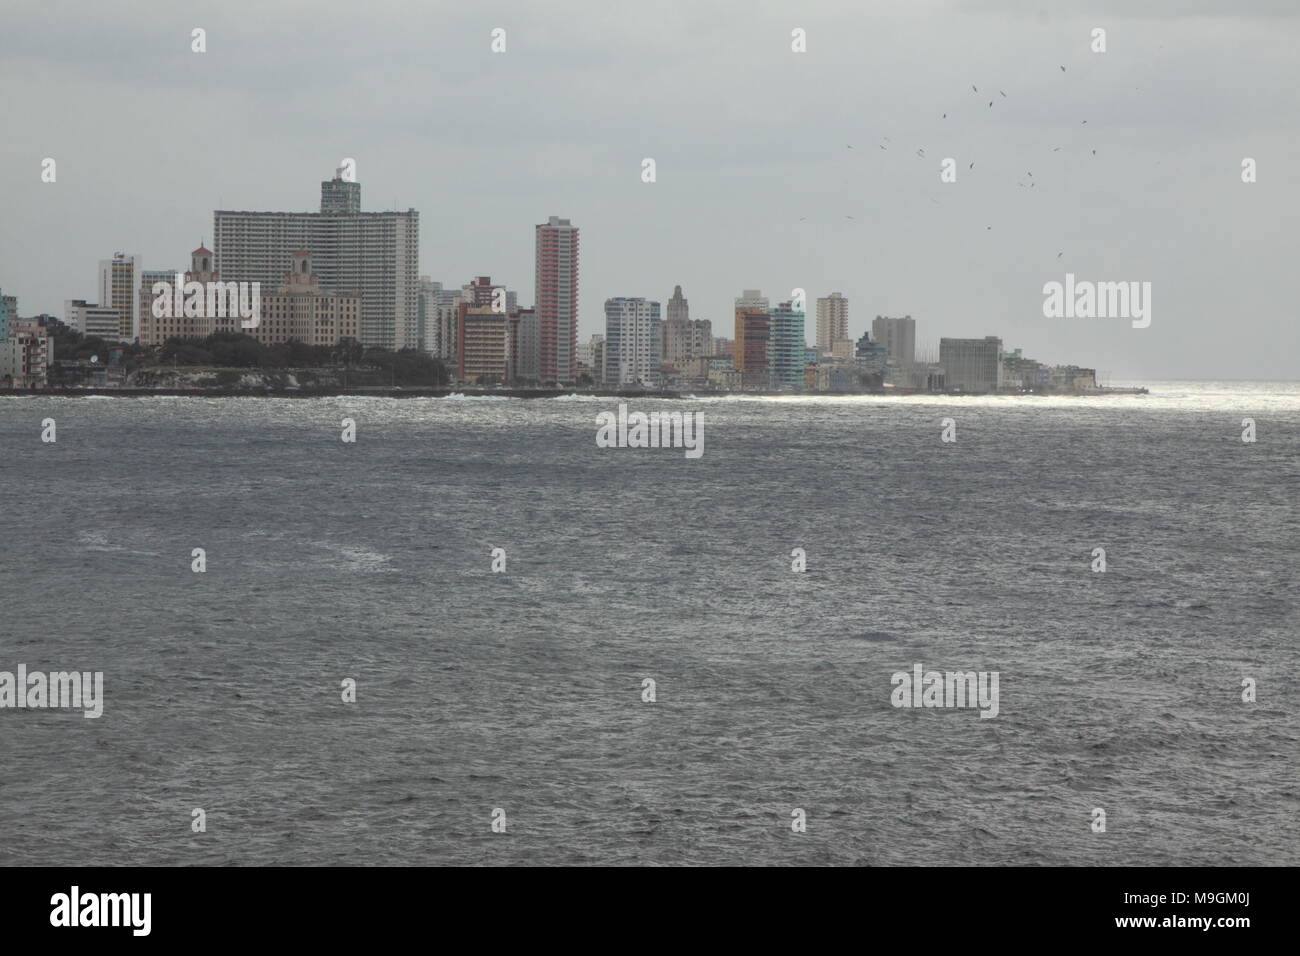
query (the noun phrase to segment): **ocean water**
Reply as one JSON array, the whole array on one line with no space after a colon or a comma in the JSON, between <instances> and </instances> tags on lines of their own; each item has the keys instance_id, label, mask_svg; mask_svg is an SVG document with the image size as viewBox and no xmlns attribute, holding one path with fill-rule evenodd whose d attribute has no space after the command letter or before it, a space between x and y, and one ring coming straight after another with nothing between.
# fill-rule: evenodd
<instances>
[{"instance_id":1,"label":"ocean water","mask_svg":"<svg viewBox=\"0 0 1300 956\"><path fill-rule=\"evenodd\" d=\"M1151 382L1152 395L1114 398L886 397L632 401L631 409L702 411L706 450L694 461L678 450L597 448L595 415L617 399L0 399L0 669L103 671L104 714L0 708L0 864L1106 864L1300 864L1300 702L1294 686L1300 636L1296 589L1300 559L1300 384ZM928 669L999 672L999 712L892 707L892 673ZM342 418L356 419L356 444L339 441ZM40 442L43 418L57 420L57 443ZM1242 418L1254 418L1259 441L1242 443ZM940 442L943 417L955 419L957 442ZM506 549L506 572L491 573L493 547ZM791 572L792 549L806 550L807 572ZM206 573L191 572L192 549L206 550ZM1091 831L1093 808L1106 810L1106 833ZM1106 549L1106 573L1090 570L1095 547ZM1242 702L1244 678L1256 681L1258 701ZM356 703L341 700L343 680L356 680ZM793 810L805 811L807 832L792 832ZM206 811L206 832L192 832L194 809Z\"/></svg>"}]
</instances>

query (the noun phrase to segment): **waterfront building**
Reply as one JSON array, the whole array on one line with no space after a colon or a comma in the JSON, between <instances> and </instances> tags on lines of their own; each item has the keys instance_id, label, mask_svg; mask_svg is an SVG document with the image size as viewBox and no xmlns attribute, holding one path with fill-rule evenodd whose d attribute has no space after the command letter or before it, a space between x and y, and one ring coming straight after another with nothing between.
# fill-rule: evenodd
<instances>
[{"instance_id":1,"label":"waterfront building","mask_svg":"<svg viewBox=\"0 0 1300 956\"><path fill-rule=\"evenodd\" d=\"M121 341L120 330L121 324L119 311L111 307L105 307L83 300L65 300L64 323L84 336L96 336L112 341Z\"/></svg>"},{"instance_id":2,"label":"waterfront building","mask_svg":"<svg viewBox=\"0 0 1300 956\"><path fill-rule=\"evenodd\" d=\"M614 387L640 386L657 387L661 382L662 326L659 302L639 297L615 297L605 301L606 326L605 339L605 384Z\"/></svg>"},{"instance_id":3,"label":"waterfront building","mask_svg":"<svg viewBox=\"0 0 1300 956\"><path fill-rule=\"evenodd\" d=\"M116 310L119 317L119 326L115 337L127 342L134 342L140 335L137 306L137 297L140 284L140 264L138 256L116 252L112 258L99 261L98 282L99 306Z\"/></svg>"},{"instance_id":4,"label":"waterfront building","mask_svg":"<svg viewBox=\"0 0 1300 956\"><path fill-rule=\"evenodd\" d=\"M539 319L539 376L543 382L569 383L573 381L577 334L579 283L579 228L568 219L551 216L546 223L535 225L535 306Z\"/></svg>"},{"instance_id":5,"label":"waterfront building","mask_svg":"<svg viewBox=\"0 0 1300 956\"><path fill-rule=\"evenodd\" d=\"M322 182L320 212L214 211L214 270L226 281L258 281L264 290L277 288L294 250L309 249L313 257L313 270L324 292L361 298L360 342L365 345L394 349L419 347L419 213L415 211L360 212L360 183L343 180L341 168L332 180Z\"/></svg>"},{"instance_id":6,"label":"waterfront building","mask_svg":"<svg viewBox=\"0 0 1300 956\"><path fill-rule=\"evenodd\" d=\"M947 389L980 392L998 390L1002 380L1002 339L994 336L987 336L981 339L967 338L940 338L939 362L946 374L946 385Z\"/></svg>"},{"instance_id":7,"label":"waterfront building","mask_svg":"<svg viewBox=\"0 0 1300 956\"><path fill-rule=\"evenodd\" d=\"M818 298L816 302L816 348L819 354L830 354L836 342L849 341L848 326L848 299L838 292L833 292L830 296Z\"/></svg>"},{"instance_id":8,"label":"waterfront building","mask_svg":"<svg viewBox=\"0 0 1300 956\"><path fill-rule=\"evenodd\" d=\"M872 337L888 350L890 360L894 365L907 366L915 363L915 322L910 315L899 318L894 318L877 315L873 321L871 331Z\"/></svg>"},{"instance_id":9,"label":"waterfront building","mask_svg":"<svg viewBox=\"0 0 1300 956\"><path fill-rule=\"evenodd\" d=\"M771 387L784 389L803 389L805 381L805 312L794 310L792 302L783 302L770 312L770 353Z\"/></svg>"},{"instance_id":10,"label":"waterfront building","mask_svg":"<svg viewBox=\"0 0 1300 956\"><path fill-rule=\"evenodd\" d=\"M458 379L473 384L492 384L509 382L512 376L511 335L511 319L507 314L495 311L489 306L478 306L462 300L458 306Z\"/></svg>"}]
</instances>

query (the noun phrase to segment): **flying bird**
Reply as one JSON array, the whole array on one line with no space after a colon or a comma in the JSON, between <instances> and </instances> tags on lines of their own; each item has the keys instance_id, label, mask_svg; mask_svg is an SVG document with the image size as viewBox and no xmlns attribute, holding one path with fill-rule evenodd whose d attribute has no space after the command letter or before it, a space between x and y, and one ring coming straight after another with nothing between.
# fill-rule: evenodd
<instances>
[{"instance_id":1,"label":"flying bird","mask_svg":"<svg viewBox=\"0 0 1300 956\"><path fill-rule=\"evenodd\" d=\"M978 91L977 87L973 84L972 85L972 90L976 92L978 92Z\"/></svg>"},{"instance_id":2,"label":"flying bird","mask_svg":"<svg viewBox=\"0 0 1300 956\"><path fill-rule=\"evenodd\" d=\"M1082 121L1081 125L1086 125L1088 121L1086 119Z\"/></svg>"},{"instance_id":3,"label":"flying bird","mask_svg":"<svg viewBox=\"0 0 1300 956\"><path fill-rule=\"evenodd\" d=\"M946 119L946 113L944 113L942 118Z\"/></svg>"},{"instance_id":4,"label":"flying bird","mask_svg":"<svg viewBox=\"0 0 1300 956\"><path fill-rule=\"evenodd\" d=\"M1059 259L1063 254L1062 252L1058 252L1058 254L1057 258Z\"/></svg>"},{"instance_id":5,"label":"flying bird","mask_svg":"<svg viewBox=\"0 0 1300 956\"><path fill-rule=\"evenodd\" d=\"M1058 147L1053 148L1052 152L1053 151L1060 151L1061 147L1058 146Z\"/></svg>"},{"instance_id":6,"label":"flying bird","mask_svg":"<svg viewBox=\"0 0 1300 956\"><path fill-rule=\"evenodd\" d=\"M888 148L883 145L878 146L881 150L885 150Z\"/></svg>"},{"instance_id":7,"label":"flying bird","mask_svg":"<svg viewBox=\"0 0 1300 956\"><path fill-rule=\"evenodd\" d=\"M993 104L993 101L989 101L988 105L990 108Z\"/></svg>"},{"instance_id":8,"label":"flying bird","mask_svg":"<svg viewBox=\"0 0 1300 956\"><path fill-rule=\"evenodd\" d=\"M968 169L973 169L974 164L973 162L969 165Z\"/></svg>"},{"instance_id":9,"label":"flying bird","mask_svg":"<svg viewBox=\"0 0 1300 956\"><path fill-rule=\"evenodd\" d=\"M1094 148L1092 151L1092 155L1094 155L1095 156L1097 151Z\"/></svg>"},{"instance_id":10,"label":"flying bird","mask_svg":"<svg viewBox=\"0 0 1300 956\"><path fill-rule=\"evenodd\" d=\"M1067 71L1066 70L1066 68L1062 65L1061 64L1060 69L1063 72Z\"/></svg>"},{"instance_id":11,"label":"flying bird","mask_svg":"<svg viewBox=\"0 0 1300 956\"><path fill-rule=\"evenodd\" d=\"M1031 171L1027 171L1028 176L1033 177L1033 175Z\"/></svg>"},{"instance_id":12,"label":"flying bird","mask_svg":"<svg viewBox=\"0 0 1300 956\"><path fill-rule=\"evenodd\" d=\"M846 143L846 148L851 149L855 148L851 145L847 145Z\"/></svg>"},{"instance_id":13,"label":"flying bird","mask_svg":"<svg viewBox=\"0 0 1300 956\"><path fill-rule=\"evenodd\" d=\"M1005 92L1000 90L999 92L1001 96L1005 98L1007 95Z\"/></svg>"}]
</instances>

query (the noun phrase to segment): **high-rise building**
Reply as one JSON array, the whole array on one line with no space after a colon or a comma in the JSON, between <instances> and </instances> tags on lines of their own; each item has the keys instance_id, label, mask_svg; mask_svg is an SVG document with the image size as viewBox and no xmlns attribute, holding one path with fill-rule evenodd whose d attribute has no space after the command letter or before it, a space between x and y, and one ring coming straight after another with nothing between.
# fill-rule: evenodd
<instances>
[{"instance_id":1,"label":"high-rise building","mask_svg":"<svg viewBox=\"0 0 1300 956\"><path fill-rule=\"evenodd\" d=\"M616 387L640 385L648 388L660 384L660 365L662 328L660 303L642 298L617 297L605 300L606 323L605 344L605 384Z\"/></svg>"},{"instance_id":2,"label":"high-rise building","mask_svg":"<svg viewBox=\"0 0 1300 956\"><path fill-rule=\"evenodd\" d=\"M17 319L17 301L16 296L4 296L0 289L0 341L3 341L9 337L11 323Z\"/></svg>"},{"instance_id":3,"label":"high-rise building","mask_svg":"<svg viewBox=\"0 0 1300 956\"><path fill-rule=\"evenodd\" d=\"M816 304L816 348L819 354L831 354L835 343L848 340L848 299L838 292L833 292L830 296L818 298Z\"/></svg>"},{"instance_id":4,"label":"high-rise building","mask_svg":"<svg viewBox=\"0 0 1300 956\"><path fill-rule=\"evenodd\" d=\"M344 181L339 171L333 180L321 183L321 212L274 212L219 210L214 211L215 268L225 281L259 281L263 289L276 289L294 250L311 251L314 271L324 292L361 297L360 343L394 349L419 346L419 213L412 208L404 212L360 212L360 183Z\"/></svg>"},{"instance_id":5,"label":"high-rise building","mask_svg":"<svg viewBox=\"0 0 1300 956\"><path fill-rule=\"evenodd\" d=\"M551 216L548 222L535 226L535 306L539 320L540 341L539 350L539 377L544 382L573 382L577 332L579 281L579 229L567 219Z\"/></svg>"},{"instance_id":6,"label":"high-rise building","mask_svg":"<svg viewBox=\"0 0 1300 956\"><path fill-rule=\"evenodd\" d=\"M792 302L782 302L770 312L770 324L771 334L769 351L770 357L771 385L778 388L803 389L805 382L805 312L794 310Z\"/></svg>"},{"instance_id":7,"label":"high-rise building","mask_svg":"<svg viewBox=\"0 0 1300 956\"><path fill-rule=\"evenodd\" d=\"M141 344L159 344L152 341L145 341L146 331L152 319L152 305L156 297L152 291L155 283L164 282L170 285L176 281L176 270L141 270L137 298L136 332Z\"/></svg>"},{"instance_id":8,"label":"high-rise building","mask_svg":"<svg viewBox=\"0 0 1300 956\"><path fill-rule=\"evenodd\" d=\"M442 284L431 280L429 276L421 275L419 279L419 289L417 301L417 331L416 336L419 348L436 356L438 351L438 331L436 310L437 306L437 295L442 289Z\"/></svg>"},{"instance_id":9,"label":"high-rise building","mask_svg":"<svg viewBox=\"0 0 1300 956\"><path fill-rule=\"evenodd\" d=\"M691 320L689 316L689 304L679 285L674 287L674 295L667 301L666 316L663 326L663 346L662 363L682 373L695 358L712 355L712 326L710 320Z\"/></svg>"},{"instance_id":10,"label":"high-rise building","mask_svg":"<svg viewBox=\"0 0 1300 956\"><path fill-rule=\"evenodd\" d=\"M712 354L713 345L712 326L710 320L692 320L688 318L676 318L666 320L663 325L663 345L662 358L663 364L670 366L680 372L694 359Z\"/></svg>"},{"instance_id":11,"label":"high-rise building","mask_svg":"<svg viewBox=\"0 0 1300 956\"><path fill-rule=\"evenodd\" d=\"M139 257L115 252L113 259L99 260L98 289L100 307L116 309L120 318L117 337L125 341L134 341L139 335L137 305L137 299L140 280Z\"/></svg>"},{"instance_id":12,"label":"high-rise building","mask_svg":"<svg viewBox=\"0 0 1300 956\"><path fill-rule=\"evenodd\" d=\"M495 311L489 306L476 306L462 300L458 307L458 376L460 380L478 384L506 383L512 377L510 318L507 314Z\"/></svg>"},{"instance_id":13,"label":"high-rise building","mask_svg":"<svg viewBox=\"0 0 1300 956\"><path fill-rule=\"evenodd\" d=\"M665 321L670 323L679 320L685 321L689 319L689 302L682 294L682 289L680 285L675 285L672 297L666 302Z\"/></svg>"},{"instance_id":14,"label":"high-rise building","mask_svg":"<svg viewBox=\"0 0 1300 956\"><path fill-rule=\"evenodd\" d=\"M420 276L417 312L418 338L423 342L422 347L425 351L451 365L458 362L456 334L458 326L458 313L457 308L462 296L461 290L444 288L443 283L430 280L428 276Z\"/></svg>"},{"instance_id":15,"label":"high-rise building","mask_svg":"<svg viewBox=\"0 0 1300 956\"><path fill-rule=\"evenodd\" d=\"M533 384L539 380L540 340L540 324L536 309L529 308L516 310L510 317L513 324L513 359L514 363L513 378L517 381Z\"/></svg>"},{"instance_id":16,"label":"high-rise building","mask_svg":"<svg viewBox=\"0 0 1300 956\"><path fill-rule=\"evenodd\" d=\"M944 368L946 388L970 391L994 391L1000 386L1002 379L1002 339L992 336L988 336L982 339L940 338L939 363Z\"/></svg>"},{"instance_id":17,"label":"high-rise building","mask_svg":"<svg viewBox=\"0 0 1300 956\"><path fill-rule=\"evenodd\" d=\"M873 321L871 330L873 338L888 349L890 359L895 365L909 366L915 363L915 322L910 315L899 318L893 318L877 315Z\"/></svg>"},{"instance_id":18,"label":"high-rise building","mask_svg":"<svg viewBox=\"0 0 1300 956\"><path fill-rule=\"evenodd\" d=\"M767 299L757 290L745 290L743 294L735 300L735 335L733 349L733 367L740 372L741 384L748 387L766 388L770 386L771 358L770 350L771 330L771 318Z\"/></svg>"}]
</instances>

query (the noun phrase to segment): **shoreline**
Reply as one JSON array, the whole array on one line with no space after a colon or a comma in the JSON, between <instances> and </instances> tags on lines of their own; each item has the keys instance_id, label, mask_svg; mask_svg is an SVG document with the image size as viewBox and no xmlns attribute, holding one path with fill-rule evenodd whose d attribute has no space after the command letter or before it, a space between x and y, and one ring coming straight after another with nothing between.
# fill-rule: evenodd
<instances>
[{"instance_id":1,"label":"shoreline","mask_svg":"<svg viewBox=\"0 0 1300 956\"><path fill-rule=\"evenodd\" d=\"M673 400L730 397L775 397L928 396L963 397L992 396L1023 397L1103 397L1150 394L1145 387L990 392L934 391L895 388L860 391L789 392L760 390L751 391L615 390L595 388L484 388L362 386L349 388L231 388L227 387L183 388L84 387L68 388L0 388L0 396L61 397L85 397L298 398L376 397L391 398L446 398L451 396L538 399L574 395L586 397L620 399L632 398Z\"/></svg>"}]
</instances>

